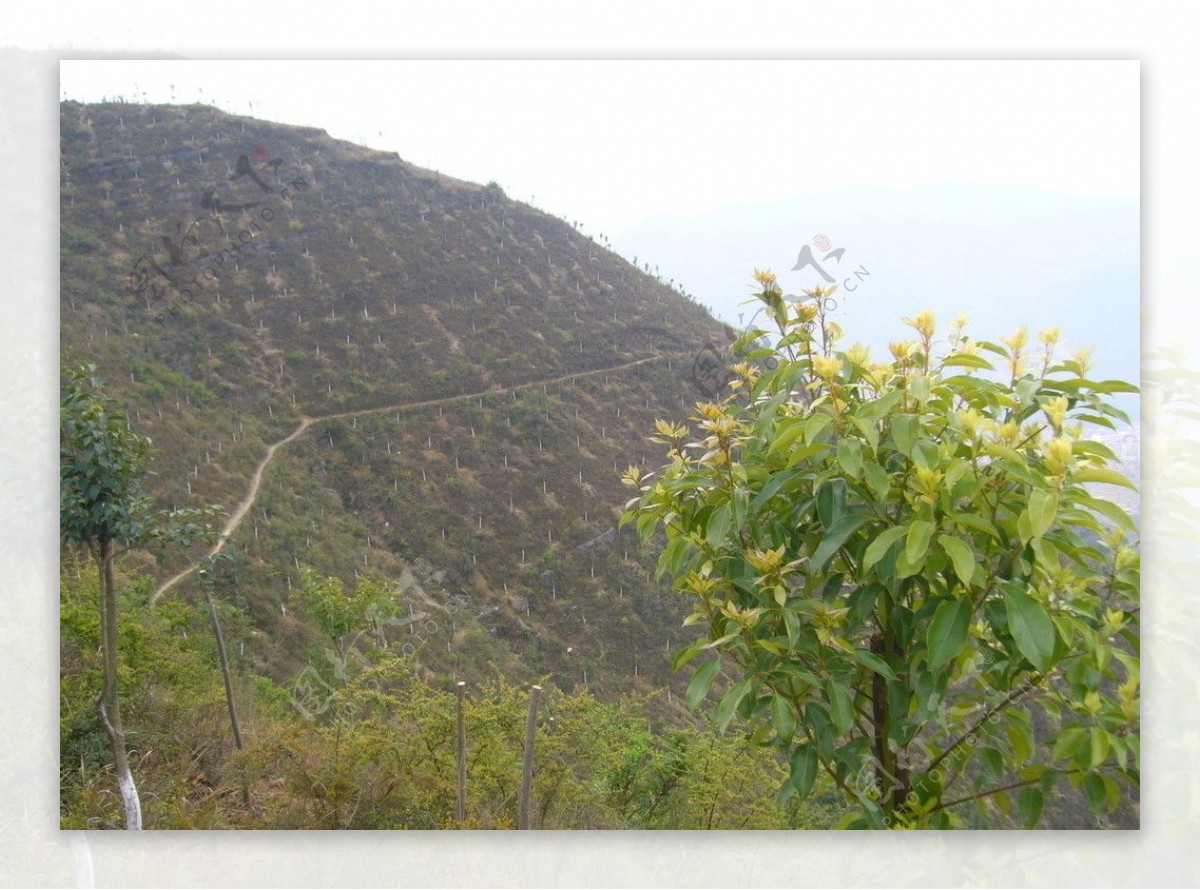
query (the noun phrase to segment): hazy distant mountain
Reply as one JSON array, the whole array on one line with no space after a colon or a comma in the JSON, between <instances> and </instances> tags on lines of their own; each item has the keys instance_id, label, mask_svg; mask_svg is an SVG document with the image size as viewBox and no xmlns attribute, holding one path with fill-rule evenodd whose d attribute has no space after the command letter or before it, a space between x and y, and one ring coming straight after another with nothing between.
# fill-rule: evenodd
<instances>
[{"instance_id":1,"label":"hazy distant mountain","mask_svg":"<svg viewBox=\"0 0 1200 890\"><path fill-rule=\"evenodd\" d=\"M773 204L733 206L695 217L661 217L614 235L612 244L624 254L656 265L663 280L673 279L731 324L748 321L755 308L738 305L750 294L754 267L776 271L787 293L826 282L813 266L792 272L805 244L832 279L845 283L837 297L849 338L880 347L907 334L899 318L930 306L948 323L958 311L971 315L971 331L978 337L999 338L1025 322L1033 332L1051 325L1061 326L1065 348L1095 346L1096 375L1136 380L1139 376L1140 312L1139 267L1139 202L1135 199L1094 199L1065 196L1038 187L952 184L901 189L851 188L799 197ZM830 241L826 250L813 243L822 234ZM1137 400L1129 399L1122 406L1133 411ZM840 248L841 257L824 258Z\"/></svg>"}]
</instances>

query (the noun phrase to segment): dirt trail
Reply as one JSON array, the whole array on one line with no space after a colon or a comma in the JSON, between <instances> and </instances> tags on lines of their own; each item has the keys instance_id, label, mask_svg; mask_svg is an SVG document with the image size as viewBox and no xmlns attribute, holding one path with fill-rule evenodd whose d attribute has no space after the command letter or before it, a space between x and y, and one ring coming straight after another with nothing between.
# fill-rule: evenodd
<instances>
[{"instance_id":1,"label":"dirt trail","mask_svg":"<svg viewBox=\"0 0 1200 890\"><path fill-rule=\"evenodd\" d=\"M315 417L301 416L301 422L293 432L268 447L266 454L253 473L248 493L230 517L221 532L217 544L208 552L210 557L217 555L251 509L258 495L266 470L278 449L294 441L315 423L394 411L424 408L482 396L558 383L571 379L619 371L667 357L663 355L656 355L611 367L573 373L511 386L498 386L482 391L432 399L357 410ZM156 603L162 595L197 570L198 565L191 565L164 582L152 593L151 604Z\"/></svg>"}]
</instances>

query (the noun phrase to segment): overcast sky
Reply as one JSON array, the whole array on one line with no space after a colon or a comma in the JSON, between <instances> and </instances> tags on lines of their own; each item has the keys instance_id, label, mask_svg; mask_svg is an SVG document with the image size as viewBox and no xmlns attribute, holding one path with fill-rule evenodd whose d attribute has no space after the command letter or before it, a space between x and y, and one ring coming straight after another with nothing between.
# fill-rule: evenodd
<instances>
[{"instance_id":1,"label":"overcast sky","mask_svg":"<svg viewBox=\"0 0 1200 890\"><path fill-rule=\"evenodd\" d=\"M1035 184L1070 195L1131 197L1139 195L1139 63L1135 61L881 61L690 62L504 61L94 61L61 62L61 96L85 102L121 96L129 101L214 103L228 112L326 129L332 136L399 153L405 160L474 182L497 181L514 197L582 223L592 233L612 234L650 217L699 213L727 205L777 200L854 185L899 186L952 182Z\"/></svg>"}]
</instances>

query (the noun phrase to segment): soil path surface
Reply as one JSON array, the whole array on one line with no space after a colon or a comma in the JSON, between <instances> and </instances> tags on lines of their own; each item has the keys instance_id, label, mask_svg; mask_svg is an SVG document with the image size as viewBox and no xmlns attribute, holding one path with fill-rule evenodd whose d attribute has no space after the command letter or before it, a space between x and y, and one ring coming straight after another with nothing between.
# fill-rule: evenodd
<instances>
[{"instance_id":1,"label":"soil path surface","mask_svg":"<svg viewBox=\"0 0 1200 890\"><path fill-rule=\"evenodd\" d=\"M301 436L315 423L394 411L419 409L502 392L519 390L559 383L570 379L620 371L663 358L668 356L657 355L610 367L567 374L556 377L510 386L493 387L488 390L426 400L406 402L315 417L301 415L301 421L292 433L269 446L265 455L253 474L247 494L229 518L221 532L217 543L209 552L208 557L217 555L254 505L267 469L278 450ZM197 570L199 565L193 564L162 583L153 593L150 603L155 603L165 593Z\"/></svg>"}]
</instances>

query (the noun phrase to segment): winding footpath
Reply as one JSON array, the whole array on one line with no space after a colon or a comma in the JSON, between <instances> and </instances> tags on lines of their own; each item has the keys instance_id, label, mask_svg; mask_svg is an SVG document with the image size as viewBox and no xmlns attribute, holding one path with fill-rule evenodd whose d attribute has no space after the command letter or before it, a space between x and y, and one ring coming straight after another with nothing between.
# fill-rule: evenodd
<instances>
[{"instance_id":1,"label":"winding footpath","mask_svg":"<svg viewBox=\"0 0 1200 890\"><path fill-rule=\"evenodd\" d=\"M655 355L616 366L566 374L556 377L510 386L493 387L487 390L427 400L394 404L315 417L303 415L297 428L287 436L269 446L265 455L254 471L247 495L232 514L219 535L218 542L208 554L210 558L219 554L255 503L267 468L279 449L297 439L315 423L396 411L418 409L499 393L555 384L571 379L621 371L670 356ZM150 602L156 604L160 597L198 569L198 564L193 564L162 583L153 593Z\"/></svg>"}]
</instances>

